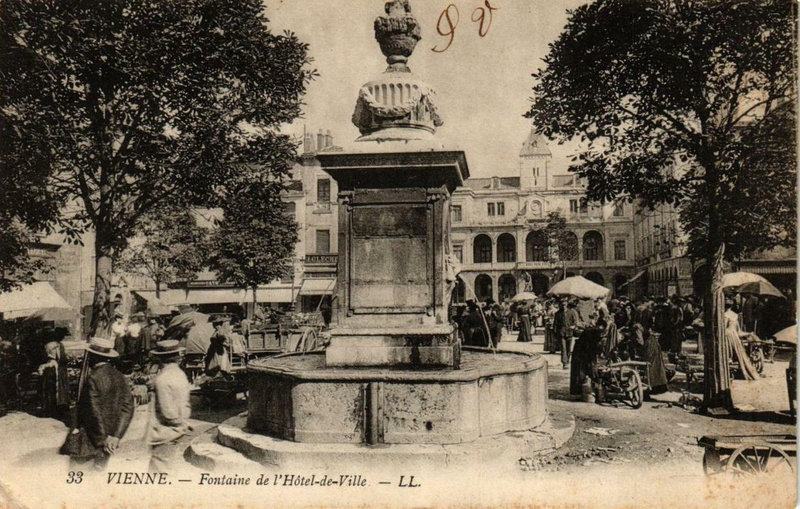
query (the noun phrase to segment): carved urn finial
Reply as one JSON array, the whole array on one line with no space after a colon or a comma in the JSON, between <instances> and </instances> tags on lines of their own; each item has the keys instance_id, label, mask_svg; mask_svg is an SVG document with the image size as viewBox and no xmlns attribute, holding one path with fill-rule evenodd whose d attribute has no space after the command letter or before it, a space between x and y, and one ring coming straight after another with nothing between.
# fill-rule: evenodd
<instances>
[{"instance_id":1,"label":"carved urn finial","mask_svg":"<svg viewBox=\"0 0 800 509\"><path fill-rule=\"evenodd\" d=\"M412 53L417 43L421 38L419 25L416 19L411 13L411 8L408 0L393 0L385 3L385 11L388 16L379 16L374 23L375 37L379 44L382 52L387 58L387 62L391 71L403 71L408 72L407 62L408 58Z\"/></svg>"},{"instance_id":2,"label":"carved urn finial","mask_svg":"<svg viewBox=\"0 0 800 509\"><path fill-rule=\"evenodd\" d=\"M385 3L386 16L380 16L374 21L375 36L389 65L382 75L368 82L361 87L352 120L362 135L357 141L417 140L430 138L442 123L436 107L434 90L411 73L406 63L420 38L420 27L412 14L408 0L393 0Z\"/></svg>"}]
</instances>

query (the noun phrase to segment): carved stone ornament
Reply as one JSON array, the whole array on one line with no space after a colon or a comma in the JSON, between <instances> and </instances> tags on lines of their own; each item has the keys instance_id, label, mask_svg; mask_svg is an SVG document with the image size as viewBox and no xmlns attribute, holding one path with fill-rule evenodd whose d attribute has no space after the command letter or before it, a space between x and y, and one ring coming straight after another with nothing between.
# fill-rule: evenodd
<instances>
[{"instance_id":1,"label":"carved stone ornament","mask_svg":"<svg viewBox=\"0 0 800 509\"><path fill-rule=\"evenodd\" d=\"M419 24L411 12L411 8L408 0L394 0L385 3L385 11L387 15L376 18L374 25L375 36L380 46L382 52L387 58L391 70L398 71L408 71L406 64L408 58L412 53L416 45L421 38Z\"/></svg>"},{"instance_id":2,"label":"carved stone ornament","mask_svg":"<svg viewBox=\"0 0 800 509\"><path fill-rule=\"evenodd\" d=\"M352 119L362 135L358 141L416 140L429 138L443 122L437 111L434 90L411 73L406 63L420 38L420 27L412 14L408 0L394 0L385 3L386 16L377 17L374 23L375 37L390 65L382 75L361 87Z\"/></svg>"}]
</instances>

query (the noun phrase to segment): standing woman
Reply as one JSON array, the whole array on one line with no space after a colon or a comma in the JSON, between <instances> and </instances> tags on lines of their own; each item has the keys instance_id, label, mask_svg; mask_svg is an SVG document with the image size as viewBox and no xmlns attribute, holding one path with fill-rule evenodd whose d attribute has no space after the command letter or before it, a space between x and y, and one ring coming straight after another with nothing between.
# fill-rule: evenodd
<instances>
[{"instance_id":1,"label":"standing woman","mask_svg":"<svg viewBox=\"0 0 800 509\"><path fill-rule=\"evenodd\" d=\"M532 340L531 332L530 311L529 306L524 302L520 302L517 309L519 331L518 338L518 342L531 342Z\"/></svg>"},{"instance_id":2,"label":"standing woman","mask_svg":"<svg viewBox=\"0 0 800 509\"><path fill-rule=\"evenodd\" d=\"M558 310L557 304L553 301L549 301L546 306L545 325L545 340L544 351L551 353L557 352L560 346L560 342L555 330L555 316Z\"/></svg>"},{"instance_id":3,"label":"standing woman","mask_svg":"<svg viewBox=\"0 0 800 509\"><path fill-rule=\"evenodd\" d=\"M729 359L735 356L739 364L739 371L742 377L746 380L754 380L759 378L759 374L753 365L741 341L741 337L746 334L742 333L739 324L739 316L734 307L736 305L730 299L726 299L724 316L725 324L725 337L726 343L725 347L728 353Z\"/></svg>"}]
</instances>

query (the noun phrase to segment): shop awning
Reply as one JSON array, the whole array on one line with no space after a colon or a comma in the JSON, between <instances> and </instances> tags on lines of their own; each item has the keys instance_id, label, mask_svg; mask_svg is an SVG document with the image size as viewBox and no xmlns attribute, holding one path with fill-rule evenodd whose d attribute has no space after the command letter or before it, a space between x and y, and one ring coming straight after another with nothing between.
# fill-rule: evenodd
<instances>
[{"instance_id":1,"label":"shop awning","mask_svg":"<svg viewBox=\"0 0 800 509\"><path fill-rule=\"evenodd\" d=\"M794 274L797 270L795 264L787 265L752 265L745 263L740 263L739 266L742 270L758 274Z\"/></svg>"},{"instance_id":2,"label":"shop awning","mask_svg":"<svg viewBox=\"0 0 800 509\"><path fill-rule=\"evenodd\" d=\"M640 278L641 277L646 273L646 269L641 271L640 271L636 274L630 279L628 280L619 287L620 288L624 287Z\"/></svg>"},{"instance_id":3,"label":"shop awning","mask_svg":"<svg viewBox=\"0 0 800 509\"><path fill-rule=\"evenodd\" d=\"M69 310L73 308L55 291L49 282L36 282L29 285L25 285L21 288L8 292L0 293L0 313L3 313L4 319L13 319L28 316L40 310L53 309L64 309Z\"/></svg>"},{"instance_id":4,"label":"shop awning","mask_svg":"<svg viewBox=\"0 0 800 509\"><path fill-rule=\"evenodd\" d=\"M147 309L148 311L158 315L168 315L173 311L178 311L175 306L168 305L161 301L156 295L155 291L134 291L133 292L147 302Z\"/></svg>"},{"instance_id":5,"label":"shop awning","mask_svg":"<svg viewBox=\"0 0 800 509\"><path fill-rule=\"evenodd\" d=\"M232 303L241 304L252 302L253 298L252 290L246 290L238 288L207 288L205 289L189 289L188 291L175 289L162 293L161 301L165 304L175 306L181 304L228 304ZM292 290L290 286L285 288L259 288L256 295L258 303L287 303L292 302Z\"/></svg>"},{"instance_id":6,"label":"shop awning","mask_svg":"<svg viewBox=\"0 0 800 509\"><path fill-rule=\"evenodd\" d=\"M301 295L332 295L336 280L331 278L320 278L318 279L305 279L302 284L299 294Z\"/></svg>"}]
</instances>

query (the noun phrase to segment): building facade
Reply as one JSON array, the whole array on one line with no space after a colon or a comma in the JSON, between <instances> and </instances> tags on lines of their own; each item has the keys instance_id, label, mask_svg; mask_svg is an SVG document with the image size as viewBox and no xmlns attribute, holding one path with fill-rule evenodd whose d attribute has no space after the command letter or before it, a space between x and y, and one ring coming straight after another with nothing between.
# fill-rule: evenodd
<instances>
[{"instance_id":1,"label":"building facade","mask_svg":"<svg viewBox=\"0 0 800 509\"><path fill-rule=\"evenodd\" d=\"M679 222L679 213L673 204L662 204L651 210L637 203L633 221L635 241L635 253L637 272L630 282L632 295L637 298L647 295L665 297L675 295L685 296L694 294L693 265L687 254L687 240Z\"/></svg>"},{"instance_id":2,"label":"building facade","mask_svg":"<svg viewBox=\"0 0 800 509\"><path fill-rule=\"evenodd\" d=\"M489 298L499 302L511 297L520 291L528 290L540 295L565 276L581 275L611 289L613 294L625 293L635 270L634 257L633 210L628 203L598 204L587 203L585 199L585 183L568 171L568 161L554 160L545 138L531 131L519 154L518 174L510 177L470 178L453 193L451 212L453 252L461 264L460 278L463 282L457 292L456 300L475 299L482 301ZM553 260L551 250L543 233L549 212L559 212L566 220L568 230L575 236L577 255L563 262Z\"/></svg>"}]
</instances>

